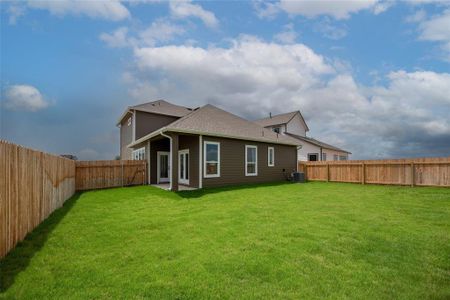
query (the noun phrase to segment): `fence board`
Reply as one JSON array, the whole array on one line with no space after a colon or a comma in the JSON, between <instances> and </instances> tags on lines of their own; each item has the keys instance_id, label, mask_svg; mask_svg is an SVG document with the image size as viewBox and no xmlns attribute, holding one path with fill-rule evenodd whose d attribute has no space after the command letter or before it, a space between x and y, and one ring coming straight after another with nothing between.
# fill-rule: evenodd
<instances>
[{"instance_id":1,"label":"fence board","mask_svg":"<svg viewBox=\"0 0 450 300\"><path fill-rule=\"evenodd\" d=\"M147 165L145 160L108 160L104 161L76 161L76 190L85 190L136 185L142 185L147 183Z\"/></svg>"},{"instance_id":2,"label":"fence board","mask_svg":"<svg viewBox=\"0 0 450 300\"><path fill-rule=\"evenodd\" d=\"M441 158L422 158L404 159L382 160L365 160L343 161L317 162L299 162L299 171L305 172L307 180L312 180L342 182L346 182L370 184L406 185L417 186L437 186L450 187L450 157L445 157Z\"/></svg>"},{"instance_id":3,"label":"fence board","mask_svg":"<svg viewBox=\"0 0 450 300\"><path fill-rule=\"evenodd\" d=\"M19 146L0 139L0 257L4 257L21 240L56 209L62 206L64 202L75 193L75 162L68 159Z\"/></svg>"}]
</instances>

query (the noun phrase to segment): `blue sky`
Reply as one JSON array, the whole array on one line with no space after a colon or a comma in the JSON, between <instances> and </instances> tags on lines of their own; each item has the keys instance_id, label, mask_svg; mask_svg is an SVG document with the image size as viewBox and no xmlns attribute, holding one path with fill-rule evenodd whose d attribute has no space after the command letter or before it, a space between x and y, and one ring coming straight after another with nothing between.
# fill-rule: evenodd
<instances>
[{"instance_id":1,"label":"blue sky","mask_svg":"<svg viewBox=\"0 0 450 300\"><path fill-rule=\"evenodd\" d=\"M119 153L117 120L126 106L162 98L178 104L194 107L210 103L250 119L293 110L301 110L311 130L309 135L353 152L353 158L370 158L428 156L449 156L450 150L450 2L426 1L414 2L374 1L197 1L64 1L1 2L1 138L54 153L72 153L83 159L110 159Z\"/></svg>"}]
</instances>

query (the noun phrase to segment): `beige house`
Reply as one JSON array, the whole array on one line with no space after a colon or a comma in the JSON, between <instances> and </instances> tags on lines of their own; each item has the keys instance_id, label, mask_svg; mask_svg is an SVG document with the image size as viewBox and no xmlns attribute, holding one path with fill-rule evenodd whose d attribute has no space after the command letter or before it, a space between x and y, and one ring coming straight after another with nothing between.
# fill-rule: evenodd
<instances>
[{"instance_id":1,"label":"beige house","mask_svg":"<svg viewBox=\"0 0 450 300\"><path fill-rule=\"evenodd\" d=\"M281 135L292 137L299 141L301 147L298 151L298 161L325 161L348 160L351 153L347 151L307 136L309 129L300 111L291 112L273 116L270 114L268 118L257 120L254 122Z\"/></svg>"}]
</instances>

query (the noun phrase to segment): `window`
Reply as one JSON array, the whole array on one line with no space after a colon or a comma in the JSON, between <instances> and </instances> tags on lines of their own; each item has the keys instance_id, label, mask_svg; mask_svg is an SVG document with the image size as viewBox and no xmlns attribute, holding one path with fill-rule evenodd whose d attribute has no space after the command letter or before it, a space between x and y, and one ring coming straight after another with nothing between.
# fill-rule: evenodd
<instances>
[{"instance_id":1,"label":"window","mask_svg":"<svg viewBox=\"0 0 450 300\"><path fill-rule=\"evenodd\" d=\"M127 122L127 126L131 126L132 122L132 117L131 117L129 118L128 118Z\"/></svg>"},{"instance_id":2,"label":"window","mask_svg":"<svg viewBox=\"0 0 450 300\"><path fill-rule=\"evenodd\" d=\"M272 167L273 165L274 167L274 147L268 147L268 166Z\"/></svg>"},{"instance_id":3,"label":"window","mask_svg":"<svg viewBox=\"0 0 450 300\"><path fill-rule=\"evenodd\" d=\"M319 157L318 153L308 153L308 161L318 161L318 155Z\"/></svg>"},{"instance_id":4,"label":"window","mask_svg":"<svg viewBox=\"0 0 450 300\"><path fill-rule=\"evenodd\" d=\"M326 161L327 159L327 154L326 153L322 153L322 161Z\"/></svg>"},{"instance_id":5,"label":"window","mask_svg":"<svg viewBox=\"0 0 450 300\"><path fill-rule=\"evenodd\" d=\"M333 160L336 161L338 160L338 155L335 154L333 157Z\"/></svg>"},{"instance_id":6,"label":"window","mask_svg":"<svg viewBox=\"0 0 450 300\"><path fill-rule=\"evenodd\" d=\"M145 147L137 149L133 151L132 152L132 159L135 160L145 160Z\"/></svg>"},{"instance_id":7,"label":"window","mask_svg":"<svg viewBox=\"0 0 450 300\"><path fill-rule=\"evenodd\" d=\"M343 161L347 160L347 156L345 155L341 155L339 158L339 160Z\"/></svg>"},{"instance_id":8,"label":"window","mask_svg":"<svg viewBox=\"0 0 450 300\"><path fill-rule=\"evenodd\" d=\"M248 176L256 176L257 174L257 146L250 145L246 145L245 148L245 175Z\"/></svg>"},{"instance_id":9,"label":"window","mask_svg":"<svg viewBox=\"0 0 450 300\"><path fill-rule=\"evenodd\" d=\"M273 131L279 134L280 132L280 127L276 127L272 128Z\"/></svg>"},{"instance_id":10,"label":"window","mask_svg":"<svg viewBox=\"0 0 450 300\"><path fill-rule=\"evenodd\" d=\"M220 177L220 143L216 142L204 142L204 177L207 178L216 177Z\"/></svg>"}]
</instances>

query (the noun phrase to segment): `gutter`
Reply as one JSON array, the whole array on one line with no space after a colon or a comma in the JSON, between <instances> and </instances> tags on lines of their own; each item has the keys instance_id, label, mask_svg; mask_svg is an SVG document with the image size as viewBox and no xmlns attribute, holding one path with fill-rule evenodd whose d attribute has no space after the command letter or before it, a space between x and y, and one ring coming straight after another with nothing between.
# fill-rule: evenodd
<instances>
[{"instance_id":1,"label":"gutter","mask_svg":"<svg viewBox=\"0 0 450 300\"><path fill-rule=\"evenodd\" d=\"M249 138L227 135L223 134L219 134L190 130L170 129L172 128L163 127L159 131L155 131L127 145L128 148L130 148L145 141L150 138L156 136L162 132L169 131L179 133L183 133L200 135L207 136L226 138L233 139L249 141L253 141L265 143L269 143L276 144L292 146L298 146L300 143L291 143L276 141L278 142L268 140L253 138Z\"/></svg>"}]
</instances>

